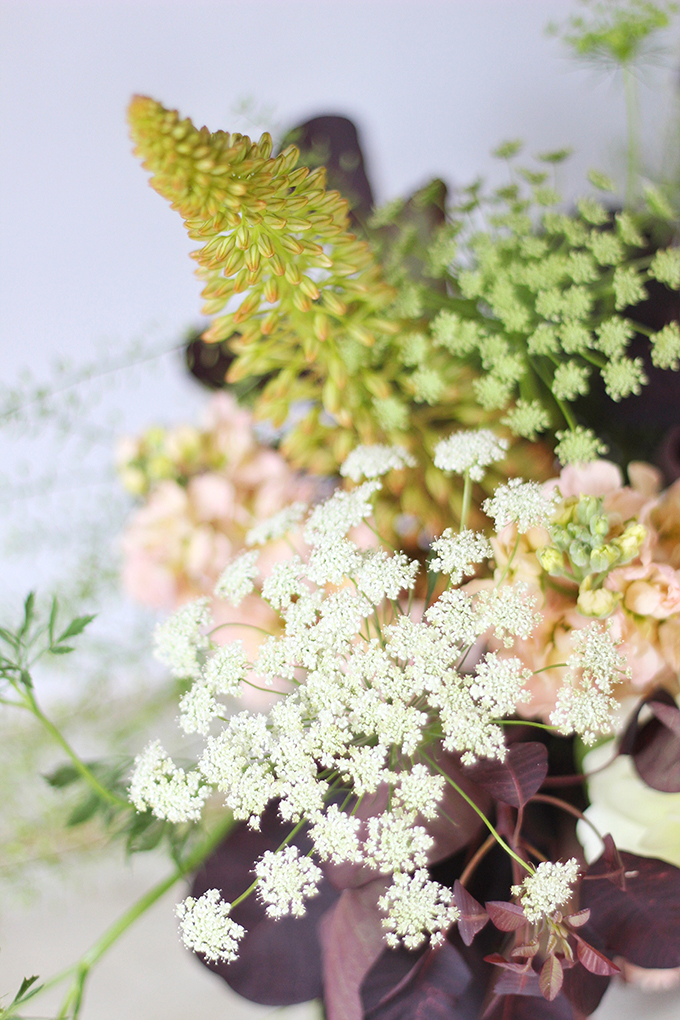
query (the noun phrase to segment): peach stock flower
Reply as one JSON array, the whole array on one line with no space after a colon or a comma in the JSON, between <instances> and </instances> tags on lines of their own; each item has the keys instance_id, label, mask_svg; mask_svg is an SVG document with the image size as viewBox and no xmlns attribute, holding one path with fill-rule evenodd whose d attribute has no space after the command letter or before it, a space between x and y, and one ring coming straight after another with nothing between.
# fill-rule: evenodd
<instances>
[{"instance_id":1,"label":"peach stock flower","mask_svg":"<svg viewBox=\"0 0 680 1020\"><path fill-rule=\"evenodd\" d=\"M673 691L678 690L677 673L680 668L680 573L672 563L680 536L680 484L660 494L661 474L648 464L632 463L628 470L631 485L625 486L620 469L608 461L597 461L582 467L568 466L558 477L545 483L546 490L558 489L563 498L589 496L602 499L603 510L609 519L610 536L620 536L631 519L644 526L645 532L634 559L609 572L602 588L589 594L616 607L609 615L613 636L621 642L619 648L631 669L631 677L615 689L617 698L641 694L661 683ZM521 536L509 569L509 580L524 582L535 597L543 620L527 640L517 640L513 650L535 674L526 684L532 693L532 701L517 708L523 715L547 718L555 706L555 699L566 672L563 665L571 653L571 631L587 626L592 620L580 611L578 584L567 577L551 578L542 568L535 553L551 542L548 530L534 529ZM508 526L491 542L495 556L497 577L505 570L518 537L514 526ZM594 597L589 601L596 611L598 606ZM489 583L477 581L475 587Z\"/></svg>"}]
</instances>

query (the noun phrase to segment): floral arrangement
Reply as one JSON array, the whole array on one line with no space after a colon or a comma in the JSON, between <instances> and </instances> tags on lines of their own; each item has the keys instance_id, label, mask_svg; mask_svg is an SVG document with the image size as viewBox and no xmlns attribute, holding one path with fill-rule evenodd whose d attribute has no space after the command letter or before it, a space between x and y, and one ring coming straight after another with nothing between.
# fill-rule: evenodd
<instances>
[{"instance_id":1,"label":"floral arrangement","mask_svg":"<svg viewBox=\"0 0 680 1020\"><path fill-rule=\"evenodd\" d=\"M630 128L625 205L615 205L615 183L598 171L573 211L563 210L555 173L567 152L544 153L529 165L518 162L520 143L507 141L495 154L508 163L509 183L487 194L478 181L448 203L442 182L361 217L296 146L200 128L148 97L135 96L128 112L135 151L200 247L194 253L210 323L202 335L229 370L200 427L156 428L118 447L122 483L140 500L123 537L123 582L134 599L174 612L155 629L156 651L176 682L182 752L168 752L154 736L133 762L84 762L38 705L31 670L42 654L66 654L90 616L61 625L56 600L43 620L30 597L19 626L0 629L2 703L30 711L70 758L48 781L85 796L73 825L94 818L131 853L165 845L174 871L107 932L75 968L59 1017L77 1020L91 966L147 907L184 876L192 887L176 908L181 938L211 970L252 1001L279 1006L320 998L328 1020L405 1020L426 1016L466 1020L578 1020L593 1013L616 974L645 987L671 986L680 974L677 800L680 790L680 483L626 451L602 411L637 399L680 367L678 314L648 315L651 300L680 291L677 200L670 188L640 183L633 68L675 7L634 0L593 4L562 33L581 58L604 57L623 70ZM634 832L617 805L621 783L645 804ZM0 1016L12 1020L40 989L31 977Z\"/></svg>"}]
</instances>

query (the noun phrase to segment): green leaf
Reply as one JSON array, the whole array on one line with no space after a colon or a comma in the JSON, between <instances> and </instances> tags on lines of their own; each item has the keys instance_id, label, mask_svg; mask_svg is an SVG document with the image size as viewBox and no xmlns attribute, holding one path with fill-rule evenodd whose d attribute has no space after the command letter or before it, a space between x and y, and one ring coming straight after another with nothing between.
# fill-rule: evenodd
<instances>
[{"instance_id":1,"label":"green leaf","mask_svg":"<svg viewBox=\"0 0 680 1020\"><path fill-rule=\"evenodd\" d=\"M54 629L56 622L58 611L58 601L55 595L52 600L48 625L48 633L50 646L54 643Z\"/></svg>"},{"instance_id":2,"label":"green leaf","mask_svg":"<svg viewBox=\"0 0 680 1020\"><path fill-rule=\"evenodd\" d=\"M106 803L96 793L92 793L87 798L76 805L70 814L66 823L67 827L74 827L84 823L92 818L100 807Z\"/></svg>"},{"instance_id":3,"label":"green leaf","mask_svg":"<svg viewBox=\"0 0 680 1020\"><path fill-rule=\"evenodd\" d=\"M87 615L74 618L65 630L61 634L57 640L57 643L80 634L89 624L95 617L94 613L93 615Z\"/></svg>"},{"instance_id":4,"label":"green leaf","mask_svg":"<svg viewBox=\"0 0 680 1020\"><path fill-rule=\"evenodd\" d=\"M4 628L0 627L0 638L10 645L14 648L18 648L18 642L16 636L9 631Z\"/></svg>"},{"instance_id":5,"label":"green leaf","mask_svg":"<svg viewBox=\"0 0 680 1020\"><path fill-rule=\"evenodd\" d=\"M23 638L27 633L33 620L34 615L35 597L35 592L30 592L26 598L24 605L24 620L21 627L18 632L18 637Z\"/></svg>"},{"instance_id":6,"label":"green leaf","mask_svg":"<svg viewBox=\"0 0 680 1020\"><path fill-rule=\"evenodd\" d=\"M136 815L126 841L126 847L128 854L150 851L159 844L167 828L165 821L155 818L150 812L140 815Z\"/></svg>"},{"instance_id":7,"label":"green leaf","mask_svg":"<svg viewBox=\"0 0 680 1020\"><path fill-rule=\"evenodd\" d=\"M71 763L66 763L59 766L51 772L43 775L44 780L55 788L63 788L82 778L82 776L78 769Z\"/></svg>"},{"instance_id":8,"label":"green leaf","mask_svg":"<svg viewBox=\"0 0 680 1020\"><path fill-rule=\"evenodd\" d=\"M12 1005L18 1004L22 999L30 987L36 983L39 979L38 975L34 975L23 979L21 985L17 994L13 1000ZM38 989L34 989L33 995L38 991Z\"/></svg>"},{"instance_id":9,"label":"green leaf","mask_svg":"<svg viewBox=\"0 0 680 1020\"><path fill-rule=\"evenodd\" d=\"M49 650L51 654L67 654L73 652L74 648L71 646L57 645L50 648Z\"/></svg>"}]
</instances>

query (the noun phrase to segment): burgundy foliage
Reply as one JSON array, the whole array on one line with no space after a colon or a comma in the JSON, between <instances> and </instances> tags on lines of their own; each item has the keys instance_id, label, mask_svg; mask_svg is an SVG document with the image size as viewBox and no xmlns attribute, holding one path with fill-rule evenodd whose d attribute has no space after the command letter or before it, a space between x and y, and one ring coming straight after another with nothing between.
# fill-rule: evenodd
<instances>
[{"instance_id":1,"label":"burgundy foliage","mask_svg":"<svg viewBox=\"0 0 680 1020\"><path fill-rule=\"evenodd\" d=\"M595 944L609 957L619 955L639 966L647 968L671 968L680 966L680 869L654 858L646 858L622 851L620 857L626 874L626 890L618 889L611 881L603 880L610 868L604 854L589 867L581 887L581 906L591 908L591 919L581 931L589 943L593 943L592 932L600 940Z\"/></svg>"},{"instance_id":2,"label":"burgundy foliage","mask_svg":"<svg viewBox=\"0 0 680 1020\"><path fill-rule=\"evenodd\" d=\"M671 695L660 687L650 694L640 705L624 734L621 744L621 753L630 754L637 772L646 784L662 792L680 792L680 711ZM641 726L639 720L640 712L646 704L655 716Z\"/></svg>"},{"instance_id":3,"label":"burgundy foliage","mask_svg":"<svg viewBox=\"0 0 680 1020\"><path fill-rule=\"evenodd\" d=\"M548 753L544 743L532 742L516 743L510 746L504 762L493 759L480 759L476 763L465 768L464 773L496 799L516 808L523 807L540 788L548 772Z\"/></svg>"}]
</instances>

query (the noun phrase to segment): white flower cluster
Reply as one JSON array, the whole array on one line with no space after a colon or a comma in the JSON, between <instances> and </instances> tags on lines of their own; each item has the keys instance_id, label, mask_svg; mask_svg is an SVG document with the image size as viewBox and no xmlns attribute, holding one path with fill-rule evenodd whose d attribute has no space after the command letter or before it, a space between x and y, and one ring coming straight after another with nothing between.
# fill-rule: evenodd
<instances>
[{"instance_id":1,"label":"white flower cluster","mask_svg":"<svg viewBox=\"0 0 680 1020\"><path fill-rule=\"evenodd\" d=\"M528 920L533 923L537 923L550 916L561 906L565 905L571 897L573 885L578 878L579 865L575 857L566 862L540 862L534 873L526 878L520 885L512 887L512 895L518 897Z\"/></svg>"},{"instance_id":2,"label":"white flower cluster","mask_svg":"<svg viewBox=\"0 0 680 1020\"><path fill-rule=\"evenodd\" d=\"M174 676L181 678L200 676L201 664L201 654L209 647L209 642L200 629L206 627L210 624L209 600L204 597L185 604L165 621L157 626L154 632L155 656L170 669Z\"/></svg>"},{"instance_id":3,"label":"white flower cluster","mask_svg":"<svg viewBox=\"0 0 680 1020\"><path fill-rule=\"evenodd\" d=\"M494 520L497 532L512 522L517 524L518 532L522 534L535 527L547 527L551 519L557 497L555 493L545 494L542 486L535 482L526 482L519 478L509 480L508 484L498 486L492 498L485 500L483 507L485 513Z\"/></svg>"},{"instance_id":4,"label":"white flower cluster","mask_svg":"<svg viewBox=\"0 0 680 1020\"><path fill-rule=\"evenodd\" d=\"M301 521L308 508L306 503L298 501L285 508L266 520L260 522L251 529L246 535L246 545L264 545L268 542L282 538L297 524Z\"/></svg>"},{"instance_id":5,"label":"white flower cluster","mask_svg":"<svg viewBox=\"0 0 680 1020\"><path fill-rule=\"evenodd\" d=\"M190 896L176 906L175 910L180 922L180 933L185 945L195 952L200 953L209 961L234 961L238 955L238 943L245 934L245 929L229 917L231 905L221 900L219 890L211 889L197 899Z\"/></svg>"},{"instance_id":6,"label":"white flower cluster","mask_svg":"<svg viewBox=\"0 0 680 1020\"><path fill-rule=\"evenodd\" d=\"M225 567L217 582L214 592L215 596L229 601L234 607L238 607L244 598L254 590L253 580L258 574L257 562L259 554L256 550L243 553Z\"/></svg>"},{"instance_id":7,"label":"white flower cluster","mask_svg":"<svg viewBox=\"0 0 680 1020\"><path fill-rule=\"evenodd\" d=\"M358 446L350 453L341 466L340 474L357 482L363 478L374 479L386 474L391 470L397 470L407 466L414 467L416 463L415 459L402 446L390 446L378 444L369 446L365 445Z\"/></svg>"},{"instance_id":8,"label":"white flower cluster","mask_svg":"<svg viewBox=\"0 0 680 1020\"><path fill-rule=\"evenodd\" d=\"M426 869L419 869L412 874L395 873L392 885L379 901L379 907L386 915L382 922L383 926L387 931L386 940L389 946L396 948L401 940L407 949L416 949L425 941L426 933L431 935L430 943L435 946L443 941L447 930L460 916L457 909L452 903L452 892L437 883L430 880Z\"/></svg>"},{"instance_id":9,"label":"white flower cluster","mask_svg":"<svg viewBox=\"0 0 680 1020\"><path fill-rule=\"evenodd\" d=\"M199 820L204 803L210 791L203 778L198 772L185 773L183 769L176 767L158 741L154 741L135 759L133 776L129 791L130 800L139 812L149 809L159 818L174 822L195 821Z\"/></svg>"},{"instance_id":10,"label":"white flower cluster","mask_svg":"<svg viewBox=\"0 0 680 1020\"><path fill-rule=\"evenodd\" d=\"M323 875L321 869L308 857L301 857L297 847L287 846L277 852L266 851L254 869L258 882L257 890L259 897L266 906L266 915L277 918L290 914L296 916L303 916L305 912L305 900L318 894L318 884Z\"/></svg>"},{"instance_id":11,"label":"white flower cluster","mask_svg":"<svg viewBox=\"0 0 680 1020\"><path fill-rule=\"evenodd\" d=\"M509 444L506 439L497 437L494 433L486 429L466 430L455 433L448 438L439 442L434 450L434 465L440 469L461 474L469 473L469 477L474 481L481 481L485 473L484 469L493 463L504 459Z\"/></svg>"},{"instance_id":12,"label":"white flower cluster","mask_svg":"<svg viewBox=\"0 0 680 1020\"><path fill-rule=\"evenodd\" d=\"M475 572L475 566L492 557L493 553L489 541L483 534L467 529L455 534L450 528L444 531L440 537L432 542L431 550L437 554L430 562L430 570L443 572L450 575L451 584L458 584L466 577L472 576Z\"/></svg>"},{"instance_id":13,"label":"white flower cluster","mask_svg":"<svg viewBox=\"0 0 680 1020\"><path fill-rule=\"evenodd\" d=\"M360 864L392 878L381 903L389 943L416 947L427 938L438 941L456 916L449 892L427 878L425 870L434 842L427 823L438 817L448 778L437 763L442 748L470 764L480 757L505 759L506 749L501 721L528 697L525 685L530 675L518 658L495 652L484 653L471 671L463 671L468 647L493 631L509 649L516 638L527 639L540 619L525 584L508 582L472 593L454 586L492 553L486 537L473 531L447 532L432 544L441 568L453 582L422 614L406 611L403 596L417 585L418 564L403 554L358 546L347 534L372 515L372 500L382 483L374 478L349 491L338 491L308 514L302 533L309 549L276 564L261 585L263 598L280 614L281 628L260 645L256 661L250 664L239 641L218 649L203 635L208 607L202 602L185 607L160 632L164 659L195 682L180 703L183 730L204 735L206 743L193 771L178 769L157 742L138 757L129 793L134 805L175 822L196 820L210 789L218 790L235 817L258 829L263 812L274 799L283 822L308 823L313 855L320 862ZM317 864L290 845L266 853L254 868L258 893L272 917L303 913L305 900L316 893L321 873ZM592 717L575 709L574 691L593 690L606 699L623 666L610 636L595 625L578 637L570 667L580 686L569 685L559 705L560 725L590 732ZM232 959L238 935L225 907L207 894L182 914L188 943ZM503 457L504 447L491 433L457 434L440 450L442 467L480 477L483 467ZM243 710L223 721L219 732L209 732L221 710L217 697L238 695L243 680L252 670L280 692L268 715ZM547 510L529 482L506 487L495 505L499 522L536 523ZM234 561L223 576L220 589L233 601L252 587L257 575L257 552L247 552ZM375 797L373 813L360 819L354 815L363 795ZM363 467L394 462L373 451ZM350 790L341 808L335 800L338 785Z\"/></svg>"},{"instance_id":14,"label":"white flower cluster","mask_svg":"<svg viewBox=\"0 0 680 1020\"><path fill-rule=\"evenodd\" d=\"M624 657L616 650L619 643L612 637L610 620L604 625L596 620L587 626L573 632L572 637L573 654L566 660L569 670L566 681L558 693L555 708L549 719L563 734L578 732L586 744L593 744L599 735L610 733L612 725L612 711L616 705L612 692L613 685L632 675Z\"/></svg>"}]
</instances>

